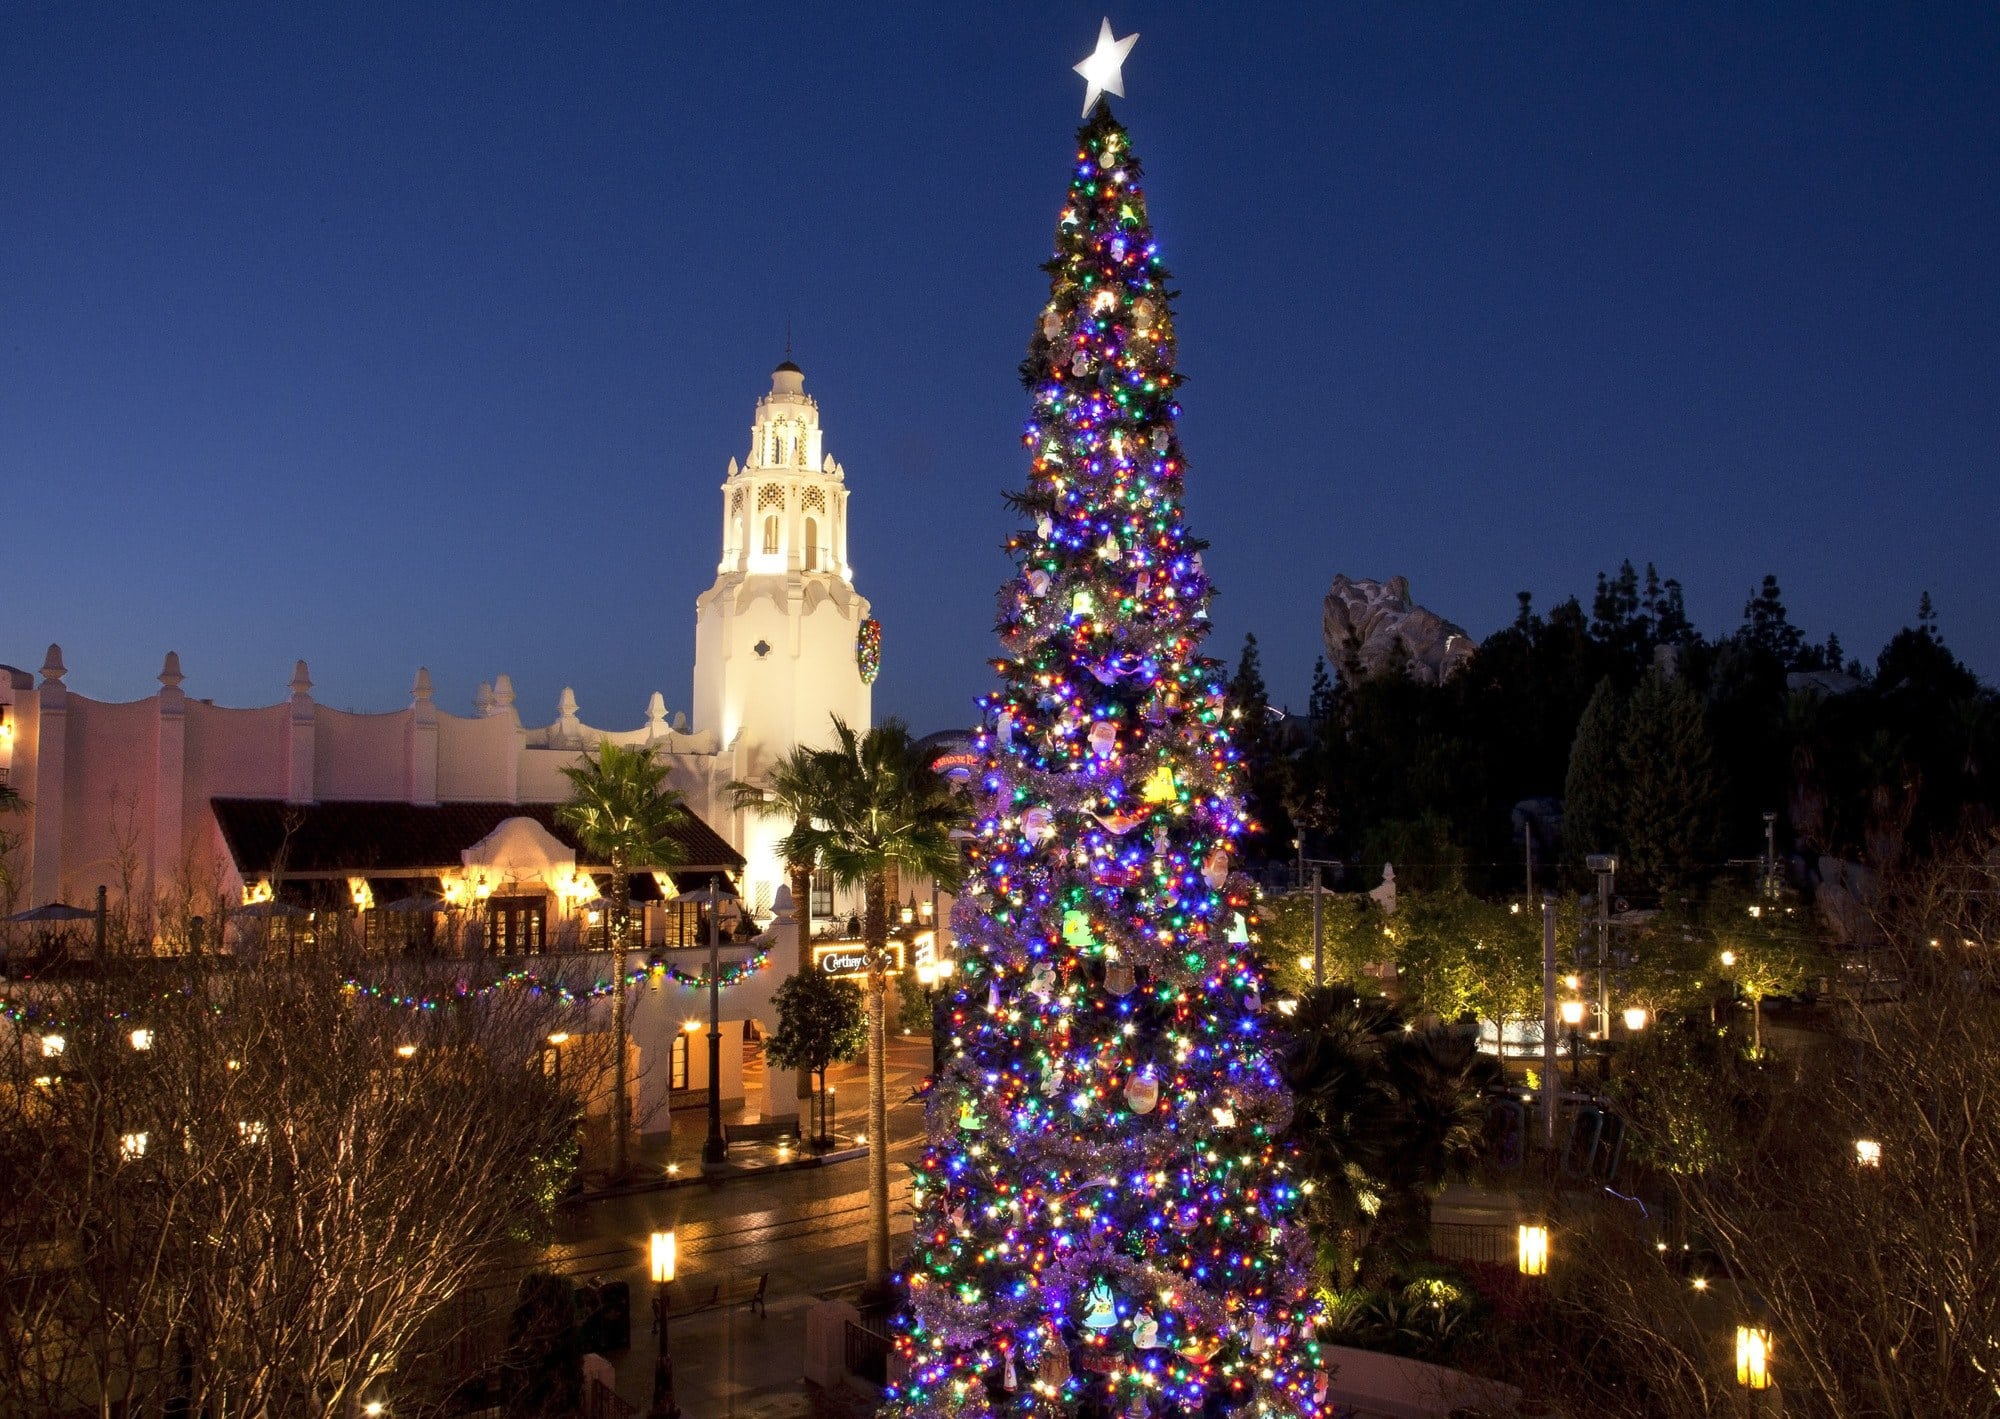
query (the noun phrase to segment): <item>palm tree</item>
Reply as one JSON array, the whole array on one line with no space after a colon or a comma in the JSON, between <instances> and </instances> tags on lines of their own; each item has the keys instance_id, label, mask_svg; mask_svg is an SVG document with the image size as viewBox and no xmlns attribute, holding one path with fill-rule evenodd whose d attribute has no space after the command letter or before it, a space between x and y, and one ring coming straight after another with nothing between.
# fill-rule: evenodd
<instances>
[{"instance_id":1,"label":"palm tree","mask_svg":"<svg viewBox=\"0 0 2000 1419\"><path fill-rule=\"evenodd\" d=\"M576 833L586 853L609 864L612 878L611 932L614 954L612 1009L614 1044L614 1176L623 1177L628 1171L630 1116L627 1050L626 958L630 900L629 875L634 868L668 868L685 860L685 848L675 833L689 818L680 793L664 786L669 767L657 760L649 746L621 746L607 739L600 741L598 755L562 769L571 786L571 797L555 811L558 820Z\"/></svg>"},{"instance_id":2,"label":"palm tree","mask_svg":"<svg viewBox=\"0 0 2000 1419\"><path fill-rule=\"evenodd\" d=\"M799 972L808 968L804 945L810 934L811 876L817 865L817 848L810 832L814 820L821 816L832 788L821 753L805 746L796 746L773 764L761 784L734 780L723 786L735 808L760 817L787 820L792 827L781 844L794 905L794 918L800 944ZM799 1071L799 1098L806 1098L810 1083L805 1070Z\"/></svg>"},{"instance_id":3,"label":"palm tree","mask_svg":"<svg viewBox=\"0 0 2000 1419\"><path fill-rule=\"evenodd\" d=\"M864 937L867 959L869 1094L868 1104L870 1223L867 1268L872 1289L886 1285L889 1269L889 1226L886 1103L886 991L888 956L889 880L891 872L929 877L947 890L956 889L961 865L951 833L966 817L955 794L919 754L906 725L893 718L860 734L834 715L832 745L814 752L811 781L816 790L786 843L788 859L818 862L840 884L864 889Z\"/></svg>"}]
</instances>

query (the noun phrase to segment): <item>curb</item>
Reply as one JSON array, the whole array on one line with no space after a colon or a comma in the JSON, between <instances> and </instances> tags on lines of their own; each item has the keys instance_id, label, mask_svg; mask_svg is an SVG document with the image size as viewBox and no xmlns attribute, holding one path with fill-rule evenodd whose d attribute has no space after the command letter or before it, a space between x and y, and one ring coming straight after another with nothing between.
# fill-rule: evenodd
<instances>
[{"instance_id":1,"label":"curb","mask_svg":"<svg viewBox=\"0 0 2000 1419\"><path fill-rule=\"evenodd\" d=\"M749 1166L729 1166L724 1170L712 1173L698 1171L685 1176L661 1176L612 1187L581 1190L567 1198L570 1202L585 1204L628 1196L700 1185L719 1185L750 1178L813 1169L866 1157L870 1151L866 1144L788 1161Z\"/></svg>"}]
</instances>

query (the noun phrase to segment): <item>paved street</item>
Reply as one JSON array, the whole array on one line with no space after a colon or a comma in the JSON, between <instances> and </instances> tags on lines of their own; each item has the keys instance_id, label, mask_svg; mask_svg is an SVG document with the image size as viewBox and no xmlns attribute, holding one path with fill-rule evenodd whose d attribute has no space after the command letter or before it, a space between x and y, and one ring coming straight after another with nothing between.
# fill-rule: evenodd
<instances>
[{"instance_id":1,"label":"paved street","mask_svg":"<svg viewBox=\"0 0 2000 1419\"><path fill-rule=\"evenodd\" d=\"M691 1419L719 1416L797 1416L808 1412L802 1384L806 1310L813 1302L862 1280L867 1224L866 1160L858 1158L828 1166L622 1196L590 1204L569 1217L543 1264L578 1279L617 1278L632 1283L633 1348L615 1361L620 1395L644 1411L650 1392L654 1347L649 1332L651 1288L643 1267L647 1236L656 1227L677 1229L680 1258L679 1299L706 1292L715 1282L770 1272L766 1318L742 1306L684 1317L672 1324L678 1400ZM928 1040L896 1037L890 1045L889 1073L892 1228L898 1249L909 1232L907 1164L921 1144L921 1106L906 1099L930 1066ZM842 1101L843 1130L858 1124L866 1089L865 1067L851 1066L830 1073ZM682 1126L700 1129L699 1114Z\"/></svg>"}]
</instances>

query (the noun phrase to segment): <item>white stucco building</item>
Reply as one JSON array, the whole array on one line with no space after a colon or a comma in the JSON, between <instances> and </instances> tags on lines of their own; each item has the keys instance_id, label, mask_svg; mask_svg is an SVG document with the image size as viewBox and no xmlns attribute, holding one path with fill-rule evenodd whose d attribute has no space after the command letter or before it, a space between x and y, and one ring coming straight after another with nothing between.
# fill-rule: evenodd
<instances>
[{"instance_id":1,"label":"white stucco building","mask_svg":"<svg viewBox=\"0 0 2000 1419\"><path fill-rule=\"evenodd\" d=\"M550 722L525 725L507 674L479 687L469 717L440 708L427 670L415 670L408 706L382 714L350 713L319 704L306 662L294 665L287 698L259 708L223 708L189 693L178 656L168 651L152 693L119 703L73 693L60 646L50 645L36 674L0 665L0 782L29 803L10 823L22 839L11 857L19 906L57 901L88 905L99 886L140 930L164 926L198 897L237 903L272 894L345 910L407 946L408 923L380 917L379 908L394 898L435 891L464 910L468 945L498 955L587 948L601 929L601 864L578 860L575 841L554 822L553 807L568 795L561 770L603 740L654 746L697 820L683 833L686 867L636 882L649 948L684 945L691 915L667 899L719 872L731 875L752 913L766 915L785 876L776 848L785 828L733 810L723 789L732 780L754 781L793 745L826 743L833 714L862 729L870 725L872 666L865 674L858 648L870 614L848 558L849 491L797 366L785 362L756 406L745 458L730 460L721 489L720 557L714 584L699 595L690 723L655 692L642 723L617 729L587 724L566 689ZM769 992L791 964L732 989L731 1014L769 1022ZM820 888L811 903L821 924L844 919L853 905Z\"/></svg>"}]
</instances>

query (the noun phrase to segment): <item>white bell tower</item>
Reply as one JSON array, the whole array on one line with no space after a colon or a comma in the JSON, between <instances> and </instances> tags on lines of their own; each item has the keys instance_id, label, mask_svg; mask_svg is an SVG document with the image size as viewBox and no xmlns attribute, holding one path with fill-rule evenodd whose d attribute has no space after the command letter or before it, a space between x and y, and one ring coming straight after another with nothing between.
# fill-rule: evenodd
<instances>
[{"instance_id":1,"label":"white bell tower","mask_svg":"<svg viewBox=\"0 0 2000 1419\"><path fill-rule=\"evenodd\" d=\"M774 760L800 744L828 743L833 714L860 730L871 725L872 689L861 673L857 644L870 604L854 590L847 538L848 495L843 469L823 449L816 402L804 392L802 372L787 359L773 371L770 391L756 405L748 457L741 465L732 458L722 488L722 554L714 584L698 598L693 700L694 730L715 732L731 777L755 782ZM766 910L785 873L776 846L790 826L741 814L731 835L746 857L744 895L753 909Z\"/></svg>"}]
</instances>

